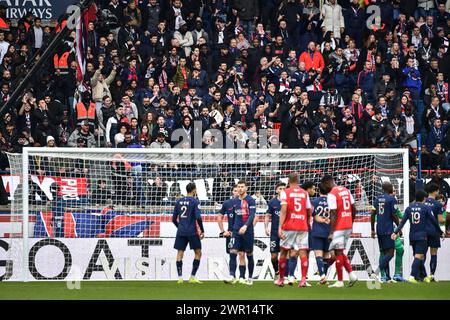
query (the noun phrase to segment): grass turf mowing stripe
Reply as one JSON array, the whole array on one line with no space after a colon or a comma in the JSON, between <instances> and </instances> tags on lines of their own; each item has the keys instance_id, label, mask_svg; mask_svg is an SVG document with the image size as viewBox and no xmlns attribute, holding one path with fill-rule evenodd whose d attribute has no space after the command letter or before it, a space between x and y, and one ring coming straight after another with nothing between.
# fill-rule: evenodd
<instances>
[{"instance_id":1,"label":"grass turf mowing stripe","mask_svg":"<svg viewBox=\"0 0 450 320\"><path fill-rule=\"evenodd\" d=\"M365 282L358 282L353 288L345 288L333 289L318 285L311 281L312 287L308 288L301 288L286 286L282 288L275 287L272 282L254 282L253 286L229 285L216 281L208 281L200 285L184 284L178 285L174 282L160 281L83 281L80 290L69 290L65 282L4 282L0 283L0 300L15 299L29 300L40 299L76 300L81 299L101 299L121 300L128 299L137 300L158 299L165 300L174 299L193 300L197 299L208 300L234 300L238 299L257 300L277 300L294 299L305 300L309 299L370 300L389 300L393 299L404 300L437 299L450 300L450 282L428 283L420 283L416 285L407 283L387 284L381 284L381 289L368 289Z\"/></svg>"}]
</instances>

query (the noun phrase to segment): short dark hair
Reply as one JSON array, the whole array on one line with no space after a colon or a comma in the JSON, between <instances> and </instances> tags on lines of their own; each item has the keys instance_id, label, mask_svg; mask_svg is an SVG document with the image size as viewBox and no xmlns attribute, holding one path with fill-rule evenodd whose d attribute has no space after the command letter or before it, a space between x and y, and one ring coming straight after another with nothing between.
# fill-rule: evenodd
<instances>
[{"instance_id":1,"label":"short dark hair","mask_svg":"<svg viewBox=\"0 0 450 320\"><path fill-rule=\"evenodd\" d=\"M386 181L387 182L383 182L382 186L382 190L387 193L389 194L393 193L393 186L390 182Z\"/></svg>"},{"instance_id":2,"label":"short dark hair","mask_svg":"<svg viewBox=\"0 0 450 320\"><path fill-rule=\"evenodd\" d=\"M190 193L194 191L195 189L196 191L196 184L192 182L190 182L186 187L187 194L188 193Z\"/></svg>"},{"instance_id":3,"label":"short dark hair","mask_svg":"<svg viewBox=\"0 0 450 320\"><path fill-rule=\"evenodd\" d=\"M423 190L418 190L417 192L416 190L415 196L415 200L418 202L423 202L427 196L427 192L426 192Z\"/></svg>"},{"instance_id":4,"label":"short dark hair","mask_svg":"<svg viewBox=\"0 0 450 320\"><path fill-rule=\"evenodd\" d=\"M326 195L327 193L326 189L325 188L322 184L323 183L320 183L318 188L319 190L319 194L321 194Z\"/></svg>"},{"instance_id":5,"label":"short dark hair","mask_svg":"<svg viewBox=\"0 0 450 320\"><path fill-rule=\"evenodd\" d=\"M237 185L241 184L245 184L243 185L247 186L247 182L244 180L242 179L238 181L237 184Z\"/></svg>"},{"instance_id":6,"label":"short dark hair","mask_svg":"<svg viewBox=\"0 0 450 320\"><path fill-rule=\"evenodd\" d=\"M438 191L439 191L440 188L438 184L434 183L431 183L427 185L426 188L425 188L428 194L431 193Z\"/></svg>"},{"instance_id":7,"label":"short dark hair","mask_svg":"<svg viewBox=\"0 0 450 320\"><path fill-rule=\"evenodd\" d=\"M302 185L301 187L305 190L312 188L315 185L313 181L309 180L307 181L305 181Z\"/></svg>"},{"instance_id":8,"label":"short dark hair","mask_svg":"<svg viewBox=\"0 0 450 320\"><path fill-rule=\"evenodd\" d=\"M277 189L277 188L282 186L285 187L286 187L286 183L282 182L278 182L276 185L275 189Z\"/></svg>"},{"instance_id":9,"label":"short dark hair","mask_svg":"<svg viewBox=\"0 0 450 320\"><path fill-rule=\"evenodd\" d=\"M325 174L321 180L321 183L324 184L333 180L334 180L333 176L332 175L326 174L326 176Z\"/></svg>"}]
</instances>

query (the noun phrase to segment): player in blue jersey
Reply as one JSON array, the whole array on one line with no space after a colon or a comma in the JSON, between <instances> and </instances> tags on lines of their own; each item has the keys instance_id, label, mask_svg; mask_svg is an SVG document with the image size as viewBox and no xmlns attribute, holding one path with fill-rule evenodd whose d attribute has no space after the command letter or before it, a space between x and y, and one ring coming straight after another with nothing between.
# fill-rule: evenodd
<instances>
[{"instance_id":1,"label":"player in blue jersey","mask_svg":"<svg viewBox=\"0 0 450 320\"><path fill-rule=\"evenodd\" d=\"M330 222L330 213L327 201L327 193L323 186L319 184L319 197L315 198L312 203L314 209L313 214L313 221L311 231L310 248L314 251L317 265L320 277L320 284L326 284L326 277L328 268L333 262L333 258L331 255L329 248L330 241L328 238L331 228Z\"/></svg>"},{"instance_id":2,"label":"player in blue jersey","mask_svg":"<svg viewBox=\"0 0 450 320\"><path fill-rule=\"evenodd\" d=\"M232 232L233 224L232 226L233 220L233 211L234 211L233 207L234 199L238 196L237 189L236 185L233 189L231 198L226 200L222 205L221 209L218 215L218 223L220 231L220 237L226 237L226 251L230 257L230 272L231 270L230 276L235 278L235 274L237 263L237 257L236 253L230 253L231 247L231 240ZM223 218L226 216L228 220L228 225L226 231L223 225Z\"/></svg>"},{"instance_id":3,"label":"player in blue jersey","mask_svg":"<svg viewBox=\"0 0 450 320\"><path fill-rule=\"evenodd\" d=\"M238 282L241 284L250 285L254 284L252 280L254 268L253 248L254 240L254 231L253 224L256 212L256 206L255 201L251 196L247 194L247 183L241 179L237 184L238 197L233 200L233 223L231 245L233 246L229 253L238 254L239 256L239 269L240 277ZM224 281L227 283L235 284L237 282L235 278L232 277ZM245 281L246 265L246 256L248 261L248 279ZM231 265L230 267L230 274L232 274Z\"/></svg>"},{"instance_id":4,"label":"player in blue jersey","mask_svg":"<svg viewBox=\"0 0 450 320\"><path fill-rule=\"evenodd\" d=\"M196 192L196 185L193 183L189 183L186 188L187 195L178 200L175 205L172 220L177 228L177 232L174 247L177 251L176 266L179 279L177 283L182 284L183 283L182 272L183 258L188 242L191 250L194 250L195 255L190 280L189 278L189 283L202 284L195 276L200 264L201 253L201 240L204 236L204 231L199 204L200 206L199 200L195 198ZM198 233L197 224L200 229L200 234Z\"/></svg>"},{"instance_id":5,"label":"player in blue jersey","mask_svg":"<svg viewBox=\"0 0 450 320\"><path fill-rule=\"evenodd\" d=\"M280 194L286 188L286 184L280 181L276 186L276 191L277 197L271 199L268 203L268 207L264 222L266 236L270 236L270 243L271 261L275 272L275 276L279 275L278 262L278 257L280 250L280 239L278 235L279 219L281 208ZM271 219L271 225L269 229L269 223Z\"/></svg>"},{"instance_id":6,"label":"player in blue jersey","mask_svg":"<svg viewBox=\"0 0 450 320\"><path fill-rule=\"evenodd\" d=\"M301 186L301 188L305 190L308 194L311 200L312 199L316 197L317 189L316 185L315 185L314 181L310 180L306 180ZM311 249L311 236L312 238L311 232L308 232L308 240L309 248L307 251L307 257L309 257ZM297 266L297 259L296 257L295 261L296 262L291 265L295 268L292 272L292 276L294 276L289 280L295 279L294 275L296 266ZM289 272L291 272L290 269Z\"/></svg>"},{"instance_id":7,"label":"player in blue jersey","mask_svg":"<svg viewBox=\"0 0 450 320\"><path fill-rule=\"evenodd\" d=\"M374 209L372 210L371 221L371 234L372 238L378 237L378 242L380 250L383 254L380 254L379 262L379 266L376 272L384 271L385 277L380 281L384 282L395 283L395 280L391 279L389 263L394 256L395 242L391 237L394 230L394 222L398 227L399 223L399 219L396 213L397 209L397 200L394 195L394 190L393 185L389 182L384 182L382 185L383 194L376 198L374 204ZM375 229L375 220L376 222L376 232Z\"/></svg>"},{"instance_id":8,"label":"player in blue jersey","mask_svg":"<svg viewBox=\"0 0 450 320\"><path fill-rule=\"evenodd\" d=\"M430 249L430 275L425 277L423 281L428 282L435 281L434 275L437 267L437 255L438 249L441 245L439 235L435 230L432 223L430 222L427 230L428 234L428 246ZM443 205L436 199L439 194L439 185L432 183L427 185L426 189L428 193L428 197L425 202L426 205L430 206L434 217L439 224L444 224L444 216L443 218L444 209ZM424 262L425 264L426 256L425 254Z\"/></svg>"},{"instance_id":9,"label":"player in blue jersey","mask_svg":"<svg viewBox=\"0 0 450 320\"><path fill-rule=\"evenodd\" d=\"M430 207L425 204L427 193L422 190L418 190L415 197L416 202L410 205L405 211L405 213L398 227L394 231L391 237L394 241L399 234L408 219L410 223L410 230L409 232L410 242L413 248L414 260L411 269L411 274L408 282L412 283L416 283L420 275L420 270L428 245L428 225L429 223L434 227L432 228L444 238L444 234L441 230L438 223L433 214Z\"/></svg>"}]
</instances>

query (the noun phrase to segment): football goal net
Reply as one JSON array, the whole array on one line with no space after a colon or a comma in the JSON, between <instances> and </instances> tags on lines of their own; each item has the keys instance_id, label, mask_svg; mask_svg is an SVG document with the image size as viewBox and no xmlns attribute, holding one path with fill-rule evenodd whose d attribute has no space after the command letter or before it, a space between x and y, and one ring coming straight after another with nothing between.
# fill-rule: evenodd
<instances>
[{"instance_id":1,"label":"football goal net","mask_svg":"<svg viewBox=\"0 0 450 320\"><path fill-rule=\"evenodd\" d=\"M408 205L409 188L408 157L407 149L317 150L263 149L152 149L48 148L24 148L23 154L8 154L11 170L10 190L12 207L8 237L2 239L7 262L4 280L25 281L43 280L96 279L157 280L176 279L174 240L177 231L172 222L172 211L176 200L185 194L188 182L195 182L205 228L202 264L197 275L203 279L219 279L227 274L228 255L225 250L225 240L219 236L217 217L223 202L231 197L233 187L240 178L247 181L249 194L256 199L258 222L255 227L255 278L270 279L273 275L270 264L269 239L265 232L264 218L269 200L276 196L275 187L278 182L286 182L289 172L298 172L301 184L311 180L317 187L324 174L332 174L337 184L348 187L355 198L358 212L348 250L356 270L364 273L369 268L378 265L378 247L375 239L370 239L370 214L374 199L381 194L381 184L389 180L394 186L400 209ZM405 268L410 259L405 259ZM314 268L310 272L313 279Z\"/></svg>"}]
</instances>

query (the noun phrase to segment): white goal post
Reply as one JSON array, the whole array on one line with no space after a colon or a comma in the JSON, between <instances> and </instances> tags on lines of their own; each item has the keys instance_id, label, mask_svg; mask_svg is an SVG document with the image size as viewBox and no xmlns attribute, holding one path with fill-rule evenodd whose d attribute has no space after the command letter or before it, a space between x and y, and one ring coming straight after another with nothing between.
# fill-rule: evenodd
<instances>
[{"instance_id":1,"label":"white goal post","mask_svg":"<svg viewBox=\"0 0 450 320\"><path fill-rule=\"evenodd\" d=\"M298 171L301 183L311 179L317 187L323 174L333 174L337 183L348 187L357 201L358 212L352 241L348 248L361 278L367 277L367 269L378 266L378 240L370 238L370 212L374 198L380 194L382 182L389 181L393 183L402 211L409 203L409 170L407 149L166 149L48 148L24 148L22 154L10 154L12 207L9 237L0 239L8 245L5 258L9 263L4 280L19 281L88 279L167 280L176 278L173 244L176 230L171 221L172 208L176 199L185 193L185 187L191 180L196 183L204 221L206 238L202 243L204 253L198 276L206 280L219 279L226 274L228 257L225 251L225 240L219 237L217 216L222 202L230 197L232 186L241 178L249 183L249 194L256 198L259 221L255 228L256 278L271 279L269 240L264 231L263 217L269 200L275 195L275 185L280 181L286 181L289 172ZM410 256L409 243L405 236L404 272L409 271ZM310 267L310 277L314 280L314 267ZM192 257L187 251L186 258Z\"/></svg>"}]
</instances>

